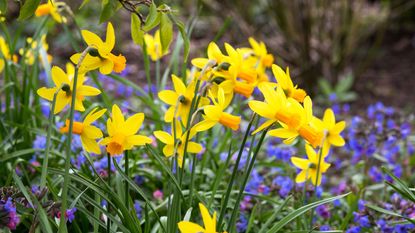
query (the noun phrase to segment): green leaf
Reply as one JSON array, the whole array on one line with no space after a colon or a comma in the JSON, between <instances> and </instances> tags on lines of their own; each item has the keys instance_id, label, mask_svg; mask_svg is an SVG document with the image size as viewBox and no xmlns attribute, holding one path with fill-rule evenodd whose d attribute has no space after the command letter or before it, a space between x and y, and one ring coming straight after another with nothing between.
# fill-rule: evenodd
<instances>
[{"instance_id":1,"label":"green leaf","mask_svg":"<svg viewBox=\"0 0 415 233\"><path fill-rule=\"evenodd\" d=\"M83 8L87 3L89 3L90 0L84 0L80 6L79 9Z\"/></svg>"},{"instance_id":2,"label":"green leaf","mask_svg":"<svg viewBox=\"0 0 415 233\"><path fill-rule=\"evenodd\" d=\"M15 171L13 171L13 178L20 191L21 191L31 206L36 206L36 210L38 211L42 232L52 233L53 232L51 226L49 222L48 216L47 216L45 211L42 207L39 202L35 197L32 201L32 199L27 189L23 184L21 180L17 175Z\"/></svg>"},{"instance_id":3,"label":"green leaf","mask_svg":"<svg viewBox=\"0 0 415 233\"><path fill-rule=\"evenodd\" d=\"M163 52L167 51L171 42L172 42L173 34L173 27L172 23L167 14L163 14L161 15L160 24L160 38Z\"/></svg>"},{"instance_id":4,"label":"green leaf","mask_svg":"<svg viewBox=\"0 0 415 233\"><path fill-rule=\"evenodd\" d=\"M351 192L348 193L329 198L315 202L309 204L301 207L292 212L286 216L282 219L270 229L267 233L275 233L277 232L286 225L296 218L303 215L306 212L318 206L337 200L342 198L350 194Z\"/></svg>"},{"instance_id":5,"label":"green leaf","mask_svg":"<svg viewBox=\"0 0 415 233\"><path fill-rule=\"evenodd\" d=\"M415 219L413 219L403 216L399 214L383 208L376 206L368 204L365 204L365 206L379 212L384 214L393 216L398 217L405 219L413 224L415 224Z\"/></svg>"},{"instance_id":6,"label":"green leaf","mask_svg":"<svg viewBox=\"0 0 415 233\"><path fill-rule=\"evenodd\" d=\"M183 56L184 61L188 61L187 60L189 54L190 44L189 36L188 38L186 31L184 24L180 21L179 21L173 17L172 18L174 22L178 28L184 43L184 49Z\"/></svg>"},{"instance_id":7,"label":"green leaf","mask_svg":"<svg viewBox=\"0 0 415 233\"><path fill-rule=\"evenodd\" d=\"M415 195L402 180L397 177L385 167L382 167L382 171L391 177L397 185L395 185L389 182L386 182L386 183L404 196L405 196L409 199L414 203L415 203Z\"/></svg>"},{"instance_id":8,"label":"green leaf","mask_svg":"<svg viewBox=\"0 0 415 233\"><path fill-rule=\"evenodd\" d=\"M141 26L141 22L139 18L136 14L131 14L131 35L134 42L136 44L143 46L144 31L142 30Z\"/></svg>"},{"instance_id":9,"label":"green leaf","mask_svg":"<svg viewBox=\"0 0 415 233\"><path fill-rule=\"evenodd\" d=\"M5 0L0 0L0 10L2 14L6 14L5 13L7 10L7 2L9 1Z\"/></svg>"},{"instance_id":10,"label":"green leaf","mask_svg":"<svg viewBox=\"0 0 415 233\"><path fill-rule=\"evenodd\" d=\"M160 19L161 13L160 14L157 10L157 8L153 1L149 9L149 13L146 19L146 21L143 27L143 30L147 32L154 28L155 27L160 23Z\"/></svg>"},{"instance_id":11,"label":"green leaf","mask_svg":"<svg viewBox=\"0 0 415 233\"><path fill-rule=\"evenodd\" d=\"M20 14L19 15L18 20L24 20L32 16L37 8L40 2L40 0L26 0L24 4L20 10Z\"/></svg>"},{"instance_id":12,"label":"green leaf","mask_svg":"<svg viewBox=\"0 0 415 233\"><path fill-rule=\"evenodd\" d=\"M111 18L116 11L118 7L118 2L114 0L103 0L102 5L102 11L100 17L100 23L102 23L109 20L109 18Z\"/></svg>"},{"instance_id":13,"label":"green leaf","mask_svg":"<svg viewBox=\"0 0 415 233\"><path fill-rule=\"evenodd\" d=\"M347 91L352 87L354 80L354 79L353 75L350 73L348 74L338 82L335 88L336 93L342 93Z\"/></svg>"},{"instance_id":14,"label":"green leaf","mask_svg":"<svg viewBox=\"0 0 415 233\"><path fill-rule=\"evenodd\" d=\"M286 197L283 203L280 204L271 217L269 217L267 221L265 223L261 228L259 231L259 233L265 232L265 231L272 222L273 221L277 218L280 213L280 212L288 203L291 199L292 197L291 195L287 197Z\"/></svg>"},{"instance_id":15,"label":"green leaf","mask_svg":"<svg viewBox=\"0 0 415 233\"><path fill-rule=\"evenodd\" d=\"M322 90L325 95L329 96L333 91L332 87L331 87L329 82L328 81L324 79L320 79L318 82L319 86Z\"/></svg>"}]
</instances>

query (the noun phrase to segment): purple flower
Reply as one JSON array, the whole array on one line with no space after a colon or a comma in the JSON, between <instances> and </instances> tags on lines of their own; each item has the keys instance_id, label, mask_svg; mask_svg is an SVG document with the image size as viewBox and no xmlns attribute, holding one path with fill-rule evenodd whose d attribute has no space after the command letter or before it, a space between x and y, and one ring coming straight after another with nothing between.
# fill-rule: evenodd
<instances>
[{"instance_id":1,"label":"purple flower","mask_svg":"<svg viewBox=\"0 0 415 233\"><path fill-rule=\"evenodd\" d=\"M316 206L316 211L318 215L325 219L329 219L331 215L330 212L330 211L327 205L321 205L317 207Z\"/></svg>"}]
</instances>

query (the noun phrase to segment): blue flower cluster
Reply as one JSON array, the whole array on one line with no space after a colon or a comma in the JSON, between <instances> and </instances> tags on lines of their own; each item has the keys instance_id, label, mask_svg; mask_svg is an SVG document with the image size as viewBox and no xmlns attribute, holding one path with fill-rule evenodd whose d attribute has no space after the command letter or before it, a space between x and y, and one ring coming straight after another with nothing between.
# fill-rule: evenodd
<instances>
[{"instance_id":1,"label":"blue flower cluster","mask_svg":"<svg viewBox=\"0 0 415 233\"><path fill-rule=\"evenodd\" d=\"M19 216L17 215L15 203L14 205L13 200L11 197L8 197L7 200L0 200L0 228L8 227L11 230L15 230L17 225L19 224L20 220Z\"/></svg>"},{"instance_id":2,"label":"blue flower cluster","mask_svg":"<svg viewBox=\"0 0 415 233\"><path fill-rule=\"evenodd\" d=\"M391 107L387 107L380 103L368 106L366 117L361 117L357 116L353 117L348 128L345 132L347 140L345 150L352 155L352 165L362 160L370 160L377 164L383 163L388 165L389 167L397 177L401 177L403 172L402 165L408 157L402 155L414 155L414 150L408 138L411 132L411 126L407 119L402 114ZM375 182L380 182L384 179L390 180L390 177L384 177L378 166L373 166L368 169L368 176Z\"/></svg>"}]
</instances>

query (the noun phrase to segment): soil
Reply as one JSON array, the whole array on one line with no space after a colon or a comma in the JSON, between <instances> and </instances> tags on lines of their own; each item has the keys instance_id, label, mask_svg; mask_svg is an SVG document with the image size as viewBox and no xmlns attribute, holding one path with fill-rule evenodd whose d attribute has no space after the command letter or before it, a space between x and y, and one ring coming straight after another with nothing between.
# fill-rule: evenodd
<instances>
[{"instance_id":1,"label":"soil","mask_svg":"<svg viewBox=\"0 0 415 233\"><path fill-rule=\"evenodd\" d=\"M398 107L410 112L414 112L415 108L415 27L410 30L387 31L384 39L374 59L367 69L356 79L355 88L359 96L359 100L354 105L365 107L376 102L380 101L387 105Z\"/></svg>"}]
</instances>

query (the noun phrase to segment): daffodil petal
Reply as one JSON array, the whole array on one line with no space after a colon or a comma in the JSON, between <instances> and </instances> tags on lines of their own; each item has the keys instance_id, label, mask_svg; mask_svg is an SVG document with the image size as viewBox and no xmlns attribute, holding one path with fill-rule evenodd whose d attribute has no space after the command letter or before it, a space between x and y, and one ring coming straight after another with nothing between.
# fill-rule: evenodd
<instances>
[{"instance_id":1,"label":"daffodil petal","mask_svg":"<svg viewBox=\"0 0 415 233\"><path fill-rule=\"evenodd\" d=\"M87 125L83 127L82 136L92 139L96 139L104 137L102 131L98 128L94 126L88 125Z\"/></svg>"},{"instance_id":2,"label":"daffodil petal","mask_svg":"<svg viewBox=\"0 0 415 233\"><path fill-rule=\"evenodd\" d=\"M310 164L310 161L306 159L295 157L291 157L291 162L297 167L303 170L308 169Z\"/></svg>"},{"instance_id":3,"label":"daffodil petal","mask_svg":"<svg viewBox=\"0 0 415 233\"><path fill-rule=\"evenodd\" d=\"M159 140L165 144L169 145L173 145L174 143L173 135L172 137L169 133L162 131L155 131L154 134L155 137Z\"/></svg>"},{"instance_id":4,"label":"daffodil petal","mask_svg":"<svg viewBox=\"0 0 415 233\"><path fill-rule=\"evenodd\" d=\"M144 113L137 113L130 117L125 121L125 129L124 133L127 135L132 135L136 133L138 131L142 124L144 119Z\"/></svg>"},{"instance_id":5,"label":"daffodil petal","mask_svg":"<svg viewBox=\"0 0 415 233\"><path fill-rule=\"evenodd\" d=\"M100 154L101 152L100 148L97 142L93 139L81 136L81 142L83 147L87 152L96 154Z\"/></svg>"},{"instance_id":6,"label":"daffodil petal","mask_svg":"<svg viewBox=\"0 0 415 233\"><path fill-rule=\"evenodd\" d=\"M179 97L177 93L171 90L162 90L164 91L160 91L158 94L159 99L163 101L164 102L169 105L176 106Z\"/></svg>"},{"instance_id":7,"label":"daffodil petal","mask_svg":"<svg viewBox=\"0 0 415 233\"><path fill-rule=\"evenodd\" d=\"M89 46L96 48L102 47L103 46L103 42L99 36L98 36L94 33L87 30L82 30L81 33L84 40L87 44Z\"/></svg>"},{"instance_id":8,"label":"daffodil petal","mask_svg":"<svg viewBox=\"0 0 415 233\"><path fill-rule=\"evenodd\" d=\"M205 231L200 225L190 222L184 221L182 221L178 223L178 227L181 232L182 233L198 233L205 232Z\"/></svg>"}]
</instances>

